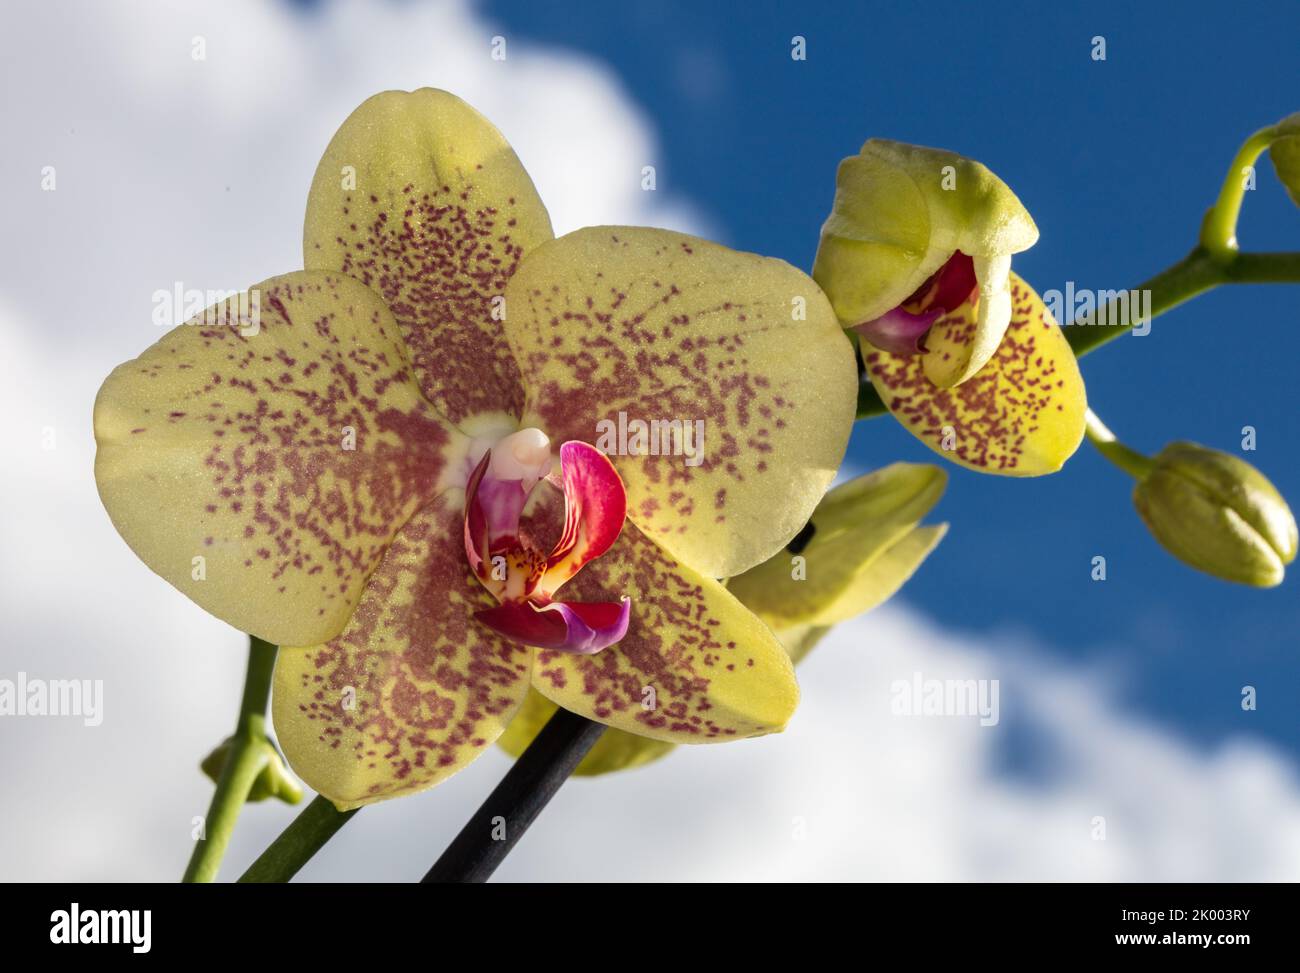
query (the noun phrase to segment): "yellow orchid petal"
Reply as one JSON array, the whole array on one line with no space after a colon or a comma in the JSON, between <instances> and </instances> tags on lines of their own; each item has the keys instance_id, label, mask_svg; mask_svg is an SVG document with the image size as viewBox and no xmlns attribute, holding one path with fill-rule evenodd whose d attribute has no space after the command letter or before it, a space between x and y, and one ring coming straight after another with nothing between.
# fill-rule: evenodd
<instances>
[{"instance_id":1,"label":"yellow orchid petal","mask_svg":"<svg viewBox=\"0 0 1300 973\"><path fill-rule=\"evenodd\" d=\"M932 233L930 209L925 194L906 168L865 149L873 144L870 140L859 155L843 159L838 167L833 208L821 230L821 238L813 267L813 277L825 291L840 321L847 327L877 318L906 300L952 255L941 246L931 246Z\"/></svg>"},{"instance_id":2,"label":"yellow orchid petal","mask_svg":"<svg viewBox=\"0 0 1300 973\"><path fill-rule=\"evenodd\" d=\"M827 609L824 617L843 620L869 610L891 597L905 582L946 533L947 524L917 528L892 547L881 553ZM675 749L675 744L610 727L573 772L578 776L595 776L638 767L663 758ZM525 702L497 742L512 757L520 757L559 707L535 690L531 690ZM774 633L794 664L798 665L831 629L833 622L804 624L778 630ZM771 621L760 612L755 612L766 621Z\"/></svg>"},{"instance_id":3,"label":"yellow orchid petal","mask_svg":"<svg viewBox=\"0 0 1300 973\"><path fill-rule=\"evenodd\" d=\"M948 477L934 465L897 463L838 486L824 497L813 516L814 535L803 550L809 560L808 581L791 581L788 557L784 552L728 583L726 589L770 627L794 663L801 659L829 629L830 624L869 609L892 595L910 576L942 537L947 525L917 528L916 524L940 498ZM673 748L671 744L610 728L579 766L577 773L593 775L634 767L662 757ZM520 756L555 711L555 704L533 692L498 743L511 755Z\"/></svg>"},{"instance_id":4,"label":"yellow orchid petal","mask_svg":"<svg viewBox=\"0 0 1300 973\"><path fill-rule=\"evenodd\" d=\"M135 360L121 365L106 379L95 404L96 478L101 498L117 530L147 565L201 606L237 628L276 644L308 644L338 635L393 535L435 488L450 455L462 440L419 394L395 322L376 294L346 276L300 272L273 278L174 329Z\"/></svg>"},{"instance_id":5,"label":"yellow orchid petal","mask_svg":"<svg viewBox=\"0 0 1300 973\"><path fill-rule=\"evenodd\" d=\"M915 572L921 564L947 533L948 523L917 526L869 562L843 591L814 617L814 624L827 627L850 619L871 610L891 598Z\"/></svg>"},{"instance_id":6,"label":"yellow orchid petal","mask_svg":"<svg viewBox=\"0 0 1300 973\"><path fill-rule=\"evenodd\" d=\"M831 626L801 625L778 632L778 636L791 658L792 662L796 665L803 661L815 646L831 630Z\"/></svg>"},{"instance_id":7,"label":"yellow orchid petal","mask_svg":"<svg viewBox=\"0 0 1300 973\"><path fill-rule=\"evenodd\" d=\"M574 771L574 776L594 776L640 766L665 756L675 748L674 744L610 728L605 731ZM498 740L498 745L512 757L520 756L559 708L555 704L532 688L507 729Z\"/></svg>"},{"instance_id":8,"label":"yellow orchid petal","mask_svg":"<svg viewBox=\"0 0 1300 973\"><path fill-rule=\"evenodd\" d=\"M1083 439L1086 402L1084 385L1072 349L1040 297L1013 272L1010 276L1012 319L994 356L973 376L955 388L939 388L926 376L926 359L964 356L975 332L977 312L970 302L936 321L927 336L925 353L901 357L863 345L864 364L878 394L894 416L927 445L956 464L981 472L1015 476L1034 476L1058 471Z\"/></svg>"},{"instance_id":9,"label":"yellow orchid petal","mask_svg":"<svg viewBox=\"0 0 1300 973\"><path fill-rule=\"evenodd\" d=\"M943 530L916 526L942 495L948 478L942 469L928 464L896 463L837 487L826 496L812 517L813 535L797 554L786 551L728 582L728 590L778 633L800 625L829 626L865 612L895 594L943 536Z\"/></svg>"},{"instance_id":10,"label":"yellow orchid petal","mask_svg":"<svg viewBox=\"0 0 1300 973\"><path fill-rule=\"evenodd\" d=\"M474 415L504 413L517 419L524 403L517 369L499 329L506 283L524 254L553 235L549 217L527 173L503 136L467 103L444 91L426 88L411 92L388 91L369 98L345 121L328 146L317 169L309 197L304 234L304 258L307 269L341 271L361 280L382 296L399 322L426 397L457 424Z\"/></svg>"},{"instance_id":11,"label":"yellow orchid petal","mask_svg":"<svg viewBox=\"0 0 1300 973\"><path fill-rule=\"evenodd\" d=\"M681 560L713 578L732 575L762 561L781 547L806 521L842 459L856 406L854 357L825 298L811 279L781 261L738 252L682 234L657 229L601 227L580 230L539 248L525 260L507 287L507 333L521 366L528 395L526 424L540 426L555 440L581 439L618 454L615 464L627 487L629 518Z\"/></svg>"},{"instance_id":12,"label":"yellow orchid petal","mask_svg":"<svg viewBox=\"0 0 1300 973\"><path fill-rule=\"evenodd\" d=\"M631 622L625 639L593 655L576 655L550 650L537 650L532 683L543 695L572 712L649 738L680 743L710 743L761 735L783 729L798 703L798 689L788 655L768 628L719 583L686 567L629 521L611 550L585 567L564 589L565 597L575 601L610 601L624 595L631 597Z\"/></svg>"},{"instance_id":13,"label":"yellow orchid petal","mask_svg":"<svg viewBox=\"0 0 1300 973\"><path fill-rule=\"evenodd\" d=\"M277 737L292 768L306 783L343 810L427 789L467 765L501 734L526 695L533 650L509 642L474 620L472 612L495 603L468 571L461 532L463 493L456 489L442 495L418 512L395 538L368 585L353 619L337 639L308 648L282 648L277 659L273 690L273 718Z\"/></svg>"}]
</instances>

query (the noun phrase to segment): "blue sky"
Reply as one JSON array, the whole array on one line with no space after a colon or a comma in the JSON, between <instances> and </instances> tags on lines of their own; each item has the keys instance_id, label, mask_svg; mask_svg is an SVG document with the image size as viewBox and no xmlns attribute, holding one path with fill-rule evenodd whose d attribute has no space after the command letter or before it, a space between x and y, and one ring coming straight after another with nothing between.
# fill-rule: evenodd
<instances>
[{"instance_id":1,"label":"blue sky","mask_svg":"<svg viewBox=\"0 0 1300 973\"><path fill-rule=\"evenodd\" d=\"M896 4L494 3L484 9L508 34L588 53L613 68L656 127L664 157L655 160L661 187L688 195L732 246L779 256L808 269L832 195L836 162L874 135L949 148L982 160L1013 186L1041 227L1040 243L1016 259L1016 270L1039 289L1132 287L1184 255L1242 137L1300 107L1300 9L1293 5L1125 4ZM1169 558L1149 536L1130 505L1130 481L1084 445L1061 475L1022 483L955 470L938 514L954 525L942 548L906 590L906 599L946 625L992 635L1030 633L1071 658L1124 668L1134 705L1206 744L1253 730L1300 752L1300 724L1294 719L1300 676L1300 607L1294 575L1277 590L1254 591L1207 579ZM1258 450L1246 455L1294 502L1300 499L1300 458L1293 369L1300 353L1293 285L1221 289L1158 319L1148 337L1123 337L1084 360L1090 403L1128 443L1149 453L1178 437L1237 450L1244 424L1258 429ZM1248 194L1239 235L1246 249L1300 249L1300 219L1265 162L1255 193ZM848 461L869 468L897 459L928 461L933 455L887 418L858 424ZM1238 701L1243 684L1257 686L1261 708L1243 714ZM1092 582L1089 561L1099 553L1108 559L1108 581ZM807 61L791 60L790 39L807 38ZM1093 36L1106 38L1106 61L1091 59Z\"/></svg>"}]
</instances>

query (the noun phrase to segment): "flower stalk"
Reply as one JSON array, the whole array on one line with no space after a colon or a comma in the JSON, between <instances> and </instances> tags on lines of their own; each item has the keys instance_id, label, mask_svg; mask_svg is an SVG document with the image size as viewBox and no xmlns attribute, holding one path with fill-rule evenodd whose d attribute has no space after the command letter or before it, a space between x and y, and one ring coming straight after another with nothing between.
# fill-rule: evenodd
<instances>
[{"instance_id":1,"label":"flower stalk","mask_svg":"<svg viewBox=\"0 0 1300 973\"><path fill-rule=\"evenodd\" d=\"M606 726L560 707L554 715L423 878L422 883L485 883L543 809L606 730Z\"/></svg>"},{"instance_id":2,"label":"flower stalk","mask_svg":"<svg viewBox=\"0 0 1300 973\"><path fill-rule=\"evenodd\" d=\"M560 708L422 879L426 883L483 882L488 879L606 730L606 726ZM278 883L290 880L361 808L339 812L329 800L318 795L240 877L240 883Z\"/></svg>"},{"instance_id":3,"label":"flower stalk","mask_svg":"<svg viewBox=\"0 0 1300 973\"><path fill-rule=\"evenodd\" d=\"M204 836L198 840L182 880L186 883L207 883L215 880L236 822L254 784L263 768L267 738L265 730L266 710L277 651L276 646L255 637L250 637L247 669L236 729L231 741L229 754L218 780L204 825Z\"/></svg>"},{"instance_id":4,"label":"flower stalk","mask_svg":"<svg viewBox=\"0 0 1300 973\"><path fill-rule=\"evenodd\" d=\"M1230 257L1237 252L1236 228L1250 171L1260 156L1278 136L1278 125L1264 128L1252 134L1242 145L1234 157L1215 204L1207 213L1201 228L1200 245L1208 252L1218 258Z\"/></svg>"},{"instance_id":5,"label":"flower stalk","mask_svg":"<svg viewBox=\"0 0 1300 973\"><path fill-rule=\"evenodd\" d=\"M238 883L281 883L289 881L360 809L339 812L327 798L317 796L238 879Z\"/></svg>"},{"instance_id":6,"label":"flower stalk","mask_svg":"<svg viewBox=\"0 0 1300 973\"><path fill-rule=\"evenodd\" d=\"M1101 454L1117 467L1139 480L1143 479L1152 471L1154 464L1150 458L1124 445L1090 408L1085 417L1085 433L1088 439Z\"/></svg>"}]
</instances>

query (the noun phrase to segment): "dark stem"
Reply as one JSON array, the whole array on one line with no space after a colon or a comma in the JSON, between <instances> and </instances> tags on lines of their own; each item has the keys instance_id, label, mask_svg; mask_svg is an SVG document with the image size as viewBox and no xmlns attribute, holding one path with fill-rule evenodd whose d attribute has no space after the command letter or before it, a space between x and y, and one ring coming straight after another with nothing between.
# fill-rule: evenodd
<instances>
[{"instance_id":1,"label":"dark stem","mask_svg":"<svg viewBox=\"0 0 1300 973\"><path fill-rule=\"evenodd\" d=\"M301 868L359 809L341 812L326 798L317 796L257 859L237 881L241 883L280 883L289 881Z\"/></svg>"},{"instance_id":2,"label":"dark stem","mask_svg":"<svg viewBox=\"0 0 1300 973\"><path fill-rule=\"evenodd\" d=\"M539 814L598 740L606 727L560 707L506 775L423 878L423 883L464 882L486 882Z\"/></svg>"}]
</instances>

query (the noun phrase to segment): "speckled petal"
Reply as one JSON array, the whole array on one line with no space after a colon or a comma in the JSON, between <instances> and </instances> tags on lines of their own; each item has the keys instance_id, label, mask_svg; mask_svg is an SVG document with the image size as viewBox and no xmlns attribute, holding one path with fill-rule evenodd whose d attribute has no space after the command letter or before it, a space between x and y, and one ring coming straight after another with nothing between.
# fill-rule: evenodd
<instances>
[{"instance_id":1,"label":"speckled petal","mask_svg":"<svg viewBox=\"0 0 1300 973\"><path fill-rule=\"evenodd\" d=\"M668 742L705 743L755 736L784 729L798 702L798 690L787 653L769 630L719 583L683 565L629 522L608 554L592 562L565 587L566 598L586 602L613 602L623 595L631 597L631 620L625 639L594 655L581 656L540 649L535 656L533 683L541 693L565 708L620 729Z\"/></svg>"},{"instance_id":2,"label":"speckled petal","mask_svg":"<svg viewBox=\"0 0 1300 973\"><path fill-rule=\"evenodd\" d=\"M977 309L969 302L935 323L926 339L926 355L901 357L863 346L864 364L877 391L893 415L928 446L955 463L980 472L1029 477L1057 471L1074 452L1083 438L1086 401L1084 386L1073 351L1040 297L1013 272L1010 276L1012 319L995 354L976 374L955 388L938 388L927 378L925 361L933 356L938 361L965 355L976 332Z\"/></svg>"},{"instance_id":3,"label":"speckled petal","mask_svg":"<svg viewBox=\"0 0 1300 973\"><path fill-rule=\"evenodd\" d=\"M517 419L523 403L518 371L499 329L506 283L524 253L553 236L549 218L526 171L503 136L468 104L446 92L428 88L410 92L386 91L365 101L344 123L330 143L318 167L309 198L304 235L305 267L344 272L373 287L388 303L401 326L426 396L457 424L477 415L504 412Z\"/></svg>"},{"instance_id":4,"label":"speckled petal","mask_svg":"<svg viewBox=\"0 0 1300 973\"><path fill-rule=\"evenodd\" d=\"M237 628L278 644L308 644L338 635L391 538L418 507L433 495L448 459L464 439L420 397L395 321L374 292L345 276L301 272L274 278L174 329L136 359L117 367L101 388L95 407L96 477L101 497L118 531L148 566L204 608Z\"/></svg>"},{"instance_id":5,"label":"speckled petal","mask_svg":"<svg viewBox=\"0 0 1300 973\"><path fill-rule=\"evenodd\" d=\"M391 545L346 630L332 642L308 648L283 648L279 654L274 678L273 713L276 735L295 773L343 810L419 791L442 781L472 761L500 735L522 701L528 686L532 650L506 640L473 619L472 613L493 603L466 567L460 531L463 495L456 489L440 496L411 519Z\"/></svg>"},{"instance_id":6,"label":"speckled petal","mask_svg":"<svg viewBox=\"0 0 1300 973\"><path fill-rule=\"evenodd\" d=\"M783 262L734 251L685 235L657 229L601 227L580 230L539 248L525 260L507 288L507 333L519 359L528 393L527 424L539 426L554 438L585 440L618 455L614 463L627 486L629 518L682 561L715 578L735 574L767 558L803 526L842 458L857 401L853 352L825 298L811 279ZM649 423L678 421L677 434L660 425L651 436ZM644 442L637 439L635 423L645 423ZM697 420L702 423L703 445L696 441ZM625 455L640 446L643 455Z\"/></svg>"}]
</instances>

